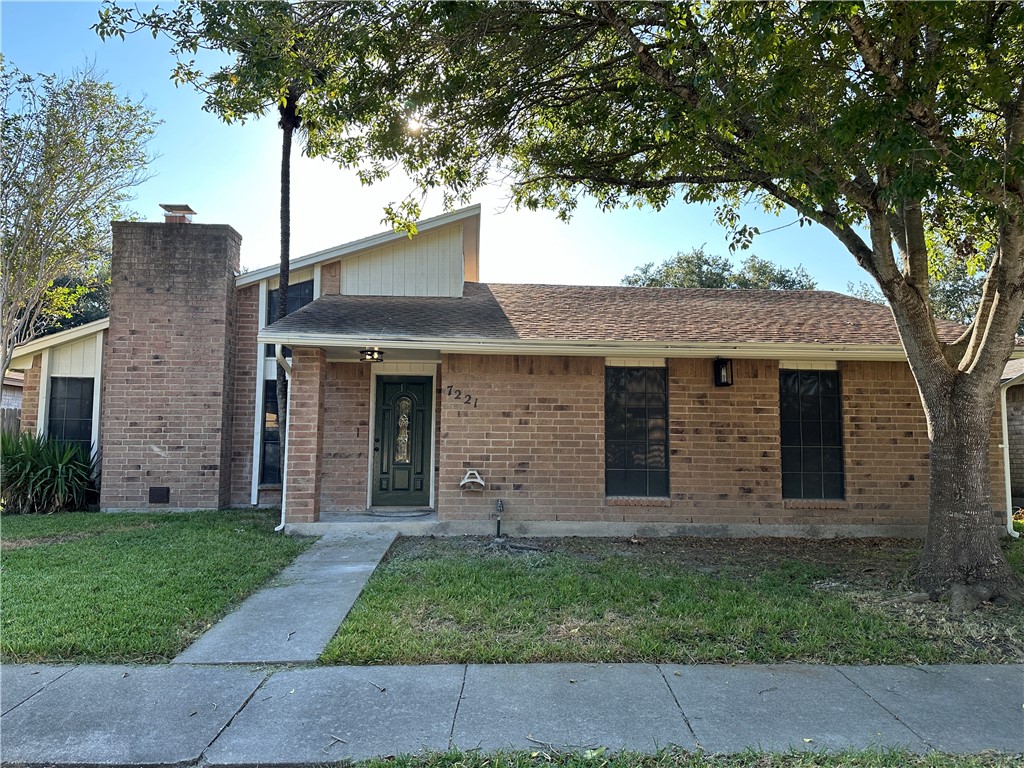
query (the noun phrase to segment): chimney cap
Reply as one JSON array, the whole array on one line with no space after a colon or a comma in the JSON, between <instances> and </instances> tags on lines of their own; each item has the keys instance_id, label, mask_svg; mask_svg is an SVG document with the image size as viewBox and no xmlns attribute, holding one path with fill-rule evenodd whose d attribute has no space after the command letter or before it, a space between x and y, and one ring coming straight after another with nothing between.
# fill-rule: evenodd
<instances>
[{"instance_id":1,"label":"chimney cap","mask_svg":"<svg viewBox=\"0 0 1024 768\"><path fill-rule=\"evenodd\" d=\"M160 207L169 214L176 215L195 215L196 212L187 204L160 204Z\"/></svg>"}]
</instances>

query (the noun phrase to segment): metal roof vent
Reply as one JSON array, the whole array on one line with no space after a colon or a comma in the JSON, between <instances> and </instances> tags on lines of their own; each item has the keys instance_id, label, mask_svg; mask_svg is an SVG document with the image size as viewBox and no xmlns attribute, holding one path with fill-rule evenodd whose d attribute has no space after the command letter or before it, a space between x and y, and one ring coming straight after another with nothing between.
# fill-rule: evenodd
<instances>
[{"instance_id":1,"label":"metal roof vent","mask_svg":"<svg viewBox=\"0 0 1024 768\"><path fill-rule=\"evenodd\" d=\"M175 223L186 224L192 222L192 218L196 213L188 204L160 204L160 206L165 212L165 223Z\"/></svg>"}]
</instances>

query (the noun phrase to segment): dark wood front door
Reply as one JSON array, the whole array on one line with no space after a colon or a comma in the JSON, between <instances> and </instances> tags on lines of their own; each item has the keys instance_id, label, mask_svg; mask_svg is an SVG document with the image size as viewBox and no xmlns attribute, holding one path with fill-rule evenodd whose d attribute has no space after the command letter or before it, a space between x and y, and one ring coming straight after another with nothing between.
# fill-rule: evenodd
<instances>
[{"instance_id":1,"label":"dark wood front door","mask_svg":"<svg viewBox=\"0 0 1024 768\"><path fill-rule=\"evenodd\" d=\"M372 506L412 506L423 507L429 505L432 421L431 406L431 379L422 377L378 377L376 391Z\"/></svg>"}]
</instances>

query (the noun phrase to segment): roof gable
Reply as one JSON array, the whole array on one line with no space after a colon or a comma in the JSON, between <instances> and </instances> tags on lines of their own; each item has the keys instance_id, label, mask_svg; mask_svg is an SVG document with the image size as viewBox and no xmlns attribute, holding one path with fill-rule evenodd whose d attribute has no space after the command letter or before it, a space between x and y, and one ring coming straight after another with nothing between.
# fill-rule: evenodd
<instances>
[{"instance_id":1,"label":"roof gable","mask_svg":"<svg viewBox=\"0 0 1024 768\"><path fill-rule=\"evenodd\" d=\"M417 237L456 224L462 224L464 232L465 268L466 279L474 280L478 272L478 249L481 208L479 204L417 222ZM290 270L296 270L360 255L370 251L408 242L410 237L405 233L391 230L290 260ZM279 265L275 264L239 275L236 279L236 287L243 287L279 275Z\"/></svg>"}]
</instances>

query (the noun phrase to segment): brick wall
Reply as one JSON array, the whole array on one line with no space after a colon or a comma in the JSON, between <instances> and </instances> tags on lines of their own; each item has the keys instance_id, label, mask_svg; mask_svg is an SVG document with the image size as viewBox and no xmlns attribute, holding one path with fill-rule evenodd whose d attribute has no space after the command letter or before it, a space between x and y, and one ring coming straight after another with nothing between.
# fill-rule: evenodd
<instances>
[{"instance_id":1,"label":"brick wall","mask_svg":"<svg viewBox=\"0 0 1024 768\"><path fill-rule=\"evenodd\" d=\"M1010 456L1012 496L1020 501L1024 494L1024 384L1012 387L1007 390L1007 420Z\"/></svg>"},{"instance_id":2,"label":"brick wall","mask_svg":"<svg viewBox=\"0 0 1024 768\"><path fill-rule=\"evenodd\" d=\"M251 502L253 436L257 375L262 375L260 370L262 345L257 345L255 340L258 328L259 283L237 289L236 294L233 326L235 355L234 364L234 395L232 399L232 433L230 471L231 486L229 503L233 506L248 506Z\"/></svg>"},{"instance_id":3,"label":"brick wall","mask_svg":"<svg viewBox=\"0 0 1024 768\"><path fill-rule=\"evenodd\" d=\"M603 519L603 455L604 361L600 358L444 355L441 367L440 441L437 510L442 520L485 519L494 509L496 498L505 500L504 519L555 520ZM487 484L484 491L462 491L458 485L468 469L477 469ZM461 391L463 398L457 401L447 393L448 385ZM466 394L475 398L476 407L464 403Z\"/></svg>"},{"instance_id":4,"label":"brick wall","mask_svg":"<svg viewBox=\"0 0 1024 768\"><path fill-rule=\"evenodd\" d=\"M851 523L900 522L922 525L926 524L929 480L929 447L926 421L916 386L908 365L894 362L844 362L841 366L844 456L846 469L846 492L848 507L843 513Z\"/></svg>"},{"instance_id":5,"label":"brick wall","mask_svg":"<svg viewBox=\"0 0 1024 768\"><path fill-rule=\"evenodd\" d=\"M779 428L779 371L777 361L751 360L733 360L734 385L730 387L713 386L712 359L668 360L671 507L666 509L624 508L623 518L630 521L645 518L670 522L749 524L764 522L781 522L782 516Z\"/></svg>"},{"instance_id":6,"label":"brick wall","mask_svg":"<svg viewBox=\"0 0 1024 768\"><path fill-rule=\"evenodd\" d=\"M292 523L319 521L321 487L323 471L321 460L324 448L324 410L327 366L324 350L293 348L288 431L286 501L286 521Z\"/></svg>"},{"instance_id":7,"label":"brick wall","mask_svg":"<svg viewBox=\"0 0 1024 768\"><path fill-rule=\"evenodd\" d=\"M34 433L38 426L38 407L40 391L40 381L42 361L42 354L37 354L33 356L31 367L24 372L20 427L21 431Z\"/></svg>"},{"instance_id":8,"label":"brick wall","mask_svg":"<svg viewBox=\"0 0 1024 768\"><path fill-rule=\"evenodd\" d=\"M104 364L101 436L103 459L102 508L148 508L148 488L170 486L170 504L171 508L212 508L227 504L230 497L230 467L232 455L232 411L227 405L232 393L235 358L233 348L234 279L239 265L240 236L229 226L116 222L114 228L109 339Z\"/></svg>"},{"instance_id":9,"label":"brick wall","mask_svg":"<svg viewBox=\"0 0 1024 768\"><path fill-rule=\"evenodd\" d=\"M341 261L336 261L323 265L321 269L321 295L336 295L341 293Z\"/></svg>"},{"instance_id":10,"label":"brick wall","mask_svg":"<svg viewBox=\"0 0 1024 768\"><path fill-rule=\"evenodd\" d=\"M782 499L779 434L779 365L776 361L734 360L734 387L714 388L711 360L679 359L667 361L669 400L670 499L604 498L604 360L596 358L497 357L448 354L442 364L440 469L438 511L441 520L482 519L492 514L495 498L505 501L504 519L729 524L852 525L923 525L927 520L928 444L924 415L908 365L895 362L840 362L846 498L842 500L786 500ZM993 424L992 475L995 508L1000 508L1002 477L997 418ZM483 492L460 491L457 483L469 468L478 469L488 484ZM477 399L476 409L446 395L448 384Z\"/></svg>"},{"instance_id":11,"label":"brick wall","mask_svg":"<svg viewBox=\"0 0 1024 768\"><path fill-rule=\"evenodd\" d=\"M321 504L324 510L349 512L362 511L366 509L369 431L371 419L370 406L370 382L371 366L359 363L332 363L327 365L325 388L325 413L323 435Z\"/></svg>"}]
</instances>

